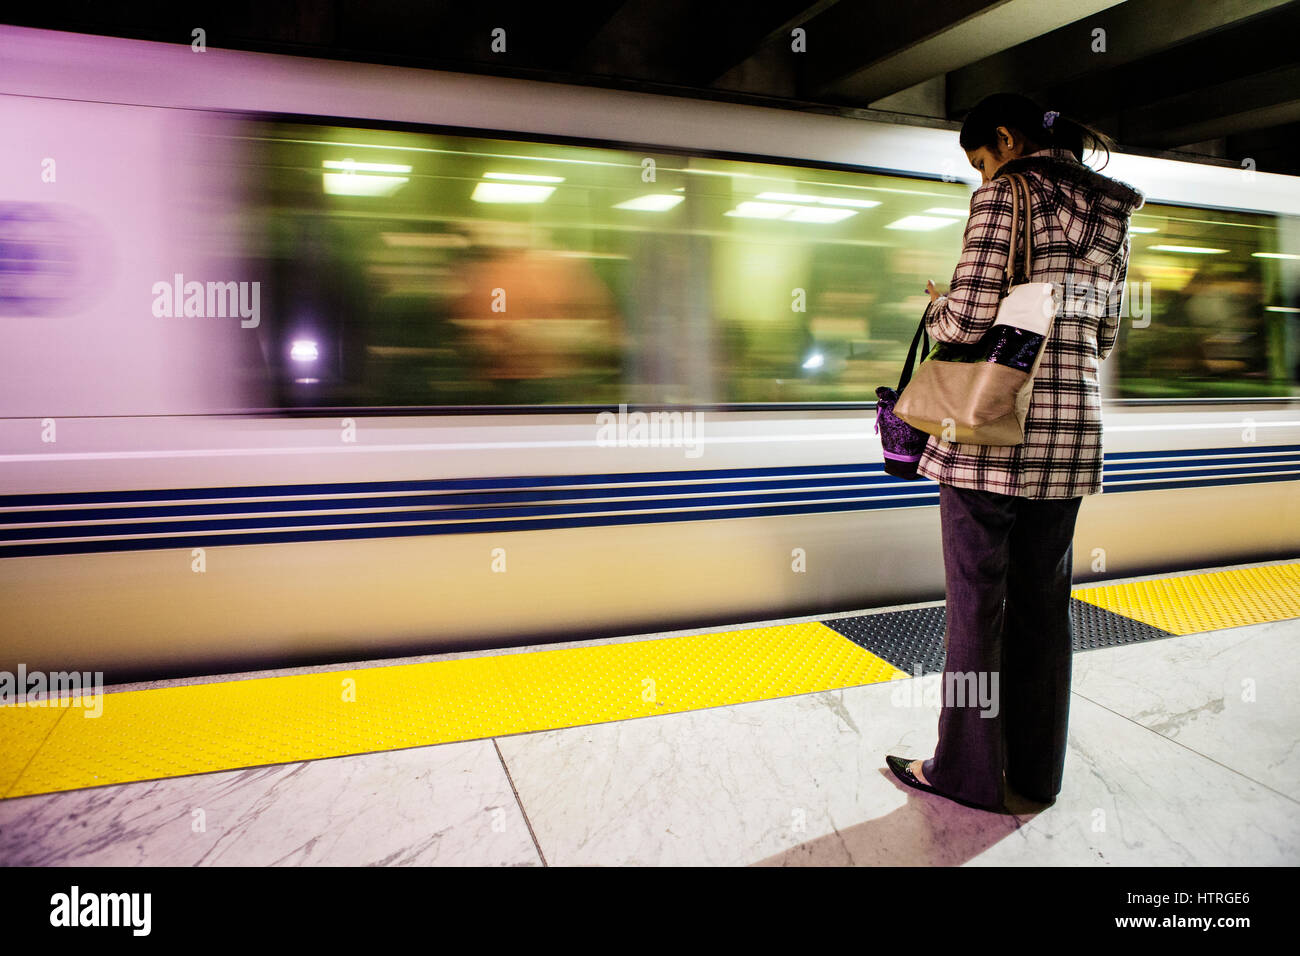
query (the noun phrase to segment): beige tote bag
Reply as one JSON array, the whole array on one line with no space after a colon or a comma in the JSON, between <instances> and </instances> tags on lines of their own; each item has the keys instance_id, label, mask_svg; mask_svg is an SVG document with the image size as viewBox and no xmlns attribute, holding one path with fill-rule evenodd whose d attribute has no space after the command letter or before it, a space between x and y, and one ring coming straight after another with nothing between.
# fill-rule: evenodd
<instances>
[{"instance_id":1,"label":"beige tote bag","mask_svg":"<svg viewBox=\"0 0 1300 956\"><path fill-rule=\"evenodd\" d=\"M1008 289L1001 301L994 325L975 344L965 345L937 342L917 370L897 402L893 412L913 427L947 441L987 445L1018 445L1024 442L1024 424L1032 396L1033 384L1061 299L1061 287L1055 283L1026 281L1032 273L1030 194L1027 184L1019 174L1008 174L1012 187L1012 237L1006 270ZM1024 270L1018 277L1014 272L1017 233L1023 234Z\"/></svg>"}]
</instances>

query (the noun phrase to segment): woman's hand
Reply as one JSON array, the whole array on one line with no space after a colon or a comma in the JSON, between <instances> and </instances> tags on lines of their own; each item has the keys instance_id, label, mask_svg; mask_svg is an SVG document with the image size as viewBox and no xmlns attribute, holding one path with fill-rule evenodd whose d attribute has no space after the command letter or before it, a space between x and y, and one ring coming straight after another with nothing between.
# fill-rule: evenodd
<instances>
[{"instance_id":1,"label":"woman's hand","mask_svg":"<svg viewBox=\"0 0 1300 956\"><path fill-rule=\"evenodd\" d=\"M933 280L927 281L926 292L930 298L931 302L933 302L942 295L938 290Z\"/></svg>"}]
</instances>

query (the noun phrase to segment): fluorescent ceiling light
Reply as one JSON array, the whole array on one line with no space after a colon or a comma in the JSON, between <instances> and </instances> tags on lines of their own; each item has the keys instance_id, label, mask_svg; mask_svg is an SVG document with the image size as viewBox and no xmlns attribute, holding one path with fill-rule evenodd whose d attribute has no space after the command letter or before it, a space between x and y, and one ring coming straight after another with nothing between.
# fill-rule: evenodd
<instances>
[{"instance_id":1,"label":"fluorescent ceiling light","mask_svg":"<svg viewBox=\"0 0 1300 956\"><path fill-rule=\"evenodd\" d=\"M565 181L564 177L493 172L487 172L483 174L483 179L506 180L522 182L555 183L560 183Z\"/></svg>"},{"instance_id":2,"label":"fluorescent ceiling light","mask_svg":"<svg viewBox=\"0 0 1300 956\"><path fill-rule=\"evenodd\" d=\"M858 208L870 208L880 205L880 201L829 197L822 197L806 194L795 194L775 192L764 192L758 194L757 199L791 203L811 203L834 206L844 206Z\"/></svg>"},{"instance_id":3,"label":"fluorescent ceiling light","mask_svg":"<svg viewBox=\"0 0 1300 956\"><path fill-rule=\"evenodd\" d=\"M1252 253L1252 257L1276 259L1295 260L1300 260L1300 255L1281 253L1265 253L1258 252Z\"/></svg>"},{"instance_id":4,"label":"fluorescent ceiling light","mask_svg":"<svg viewBox=\"0 0 1300 956\"><path fill-rule=\"evenodd\" d=\"M1293 313L1300 313L1300 307L1268 306L1264 309L1270 312Z\"/></svg>"},{"instance_id":5,"label":"fluorescent ceiling light","mask_svg":"<svg viewBox=\"0 0 1300 956\"><path fill-rule=\"evenodd\" d=\"M960 220L949 218L944 218L916 215L904 217L884 227L888 229L919 231L927 231L937 229L954 223Z\"/></svg>"},{"instance_id":6,"label":"fluorescent ceiling light","mask_svg":"<svg viewBox=\"0 0 1300 956\"><path fill-rule=\"evenodd\" d=\"M745 218L772 219L781 219L787 221L817 223L830 223L837 222L856 214L856 210L822 208L815 206L796 206L787 204L758 201L746 201L738 204L737 208L724 213L724 215Z\"/></svg>"},{"instance_id":7,"label":"fluorescent ceiling light","mask_svg":"<svg viewBox=\"0 0 1300 956\"><path fill-rule=\"evenodd\" d=\"M318 347L316 342L311 340L295 340L292 344L290 352L291 358L296 361L315 361L318 357Z\"/></svg>"},{"instance_id":8,"label":"fluorescent ceiling light","mask_svg":"<svg viewBox=\"0 0 1300 956\"><path fill-rule=\"evenodd\" d=\"M1155 245L1148 247L1149 250L1193 254L1219 254L1228 252L1228 249L1175 245Z\"/></svg>"},{"instance_id":9,"label":"fluorescent ceiling light","mask_svg":"<svg viewBox=\"0 0 1300 956\"><path fill-rule=\"evenodd\" d=\"M323 178L324 192L329 195L348 196L365 196L369 197L390 196L410 180L406 177L375 175L358 175L351 173L324 173Z\"/></svg>"},{"instance_id":10,"label":"fluorescent ceiling light","mask_svg":"<svg viewBox=\"0 0 1300 956\"><path fill-rule=\"evenodd\" d=\"M798 207L782 218L788 221L820 223L834 223L857 214L855 210L845 209L828 209L813 207Z\"/></svg>"},{"instance_id":11,"label":"fluorescent ceiling light","mask_svg":"<svg viewBox=\"0 0 1300 956\"><path fill-rule=\"evenodd\" d=\"M1134 233L1145 234L1158 232L1157 228L1153 227L1130 226L1130 231Z\"/></svg>"},{"instance_id":12,"label":"fluorescent ceiling light","mask_svg":"<svg viewBox=\"0 0 1300 956\"><path fill-rule=\"evenodd\" d=\"M824 365L824 355L821 353L813 353L802 365L803 368L808 370L819 368Z\"/></svg>"},{"instance_id":13,"label":"fluorescent ceiling light","mask_svg":"<svg viewBox=\"0 0 1300 956\"><path fill-rule=\"evenodd\" d=\"M479 182L470 198L476 202L493 203L539 203L544 201L555 191L555 187L549 186Z\"/></svg>"},{"instance_id":14,"label":"fluorescent ceiling light","mask_svg":"<svg viewBox=\"0 0 1300 956\"><path fill-rule=\"evenodd\" d=\"M641 211L665 211L674 207L683 201L684 197L679 195L657 194L650 194L619 203L612 208Z\"/></svg>"},{"instance_id":15,"label":"fluorescent ceiling light","mask_svg":"<svg viewBox=\"0 0 1300 956\"><path fill-rule=\"evenodd\" d=\"M325 169L340 170L350 172L401 173L411 173L412 167L408 165L372 163L360 163L347 159L340 161L324 161L322 165Z\"/></svg>"},{"instance_id":16,"label":"fluorescent ceiling light","mask_svg":"<svg viewBox=\"0 0 1300 956\"><path fill-rule=\"evenodd\" d=\"M765 202L748 201L739 203L736 209L725 212L724 215L746 218L775 219L784 217L795 208L789 205Z\"/></svg>"},{"instance_id":17,"label":"fluorescent ceiling light","mask_svg":"<svg viewBox=\"0 0 1300 956\"><path fill-rule=\"evenodd\" d=\"M949 216L966 217L970 214L968 210L953 208L936 207L925 210L926 213L937 216Z\"/></svg>"},{"instance_id":18,"label":"fluorescent ceiling light","mask_svg":"<svg viewBox=\"0 0 1300 956\"><path fill-rule=\"evenodd\" d=\"M323 161L322 168L341 171L323 173L323 191L329 195L378 197L391 195L410 180L406 176L376 175L370 174L411 173L411 165L357 162L351 159Z\"/></svg>"}]
</instances>

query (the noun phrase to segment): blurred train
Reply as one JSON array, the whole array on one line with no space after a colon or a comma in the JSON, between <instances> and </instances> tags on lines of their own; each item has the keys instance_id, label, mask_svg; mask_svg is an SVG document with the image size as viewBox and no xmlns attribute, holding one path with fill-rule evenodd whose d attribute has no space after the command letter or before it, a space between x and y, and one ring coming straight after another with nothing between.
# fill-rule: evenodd
<instances>
[{"instance_id":1,"label":"blurred train","mask_svg":"<svg viewBox=\"0 0 1300 956\"><path fill-rule=\"evenodd\" d=\"M942 598L936 485L886 477L872 426L874 386L895 380L930 277L945 284L956 262L974 177L952 131L590 88L0 28L0 668L105 670L109 679L392 656L759 620ZM1127 314L1116 353L1098 369L1106 402L1106 493L1086 500L1075 537L1076 580L1300 553L1300 184L1291 176L1120 154L1104 170L1148 194L1133 223Z\"/></svg>"}]
</instances>

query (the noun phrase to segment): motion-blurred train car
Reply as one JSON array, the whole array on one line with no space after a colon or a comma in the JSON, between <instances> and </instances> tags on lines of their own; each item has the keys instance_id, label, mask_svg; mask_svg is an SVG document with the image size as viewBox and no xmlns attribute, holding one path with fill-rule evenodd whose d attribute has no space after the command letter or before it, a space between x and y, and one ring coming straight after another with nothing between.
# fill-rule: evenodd
<instances>
[{"instance_id":1,"label":"motion-blurred train car","mask_svg":"<svg viewBox=\"0 0 1300 956\"><path fill-rule=\"evenodd\" d=\"M974 177L951 131L632 93L0 28L0 666L170 675L276 663L341 660L765 619L942 597L936 485L886 477L872 426L874 387L894 381L925 299L925 280L947 281L957 260ZM1127 314L1116 353L1097 369L1106 404L1106 493L1086 501L1076 534L1076 579L1294 555L1300 538L1300 186L1293 177L1121 154L1104 171L1145 191L1149 202L1133 219Z\"/></svg>"}]
</instances>

